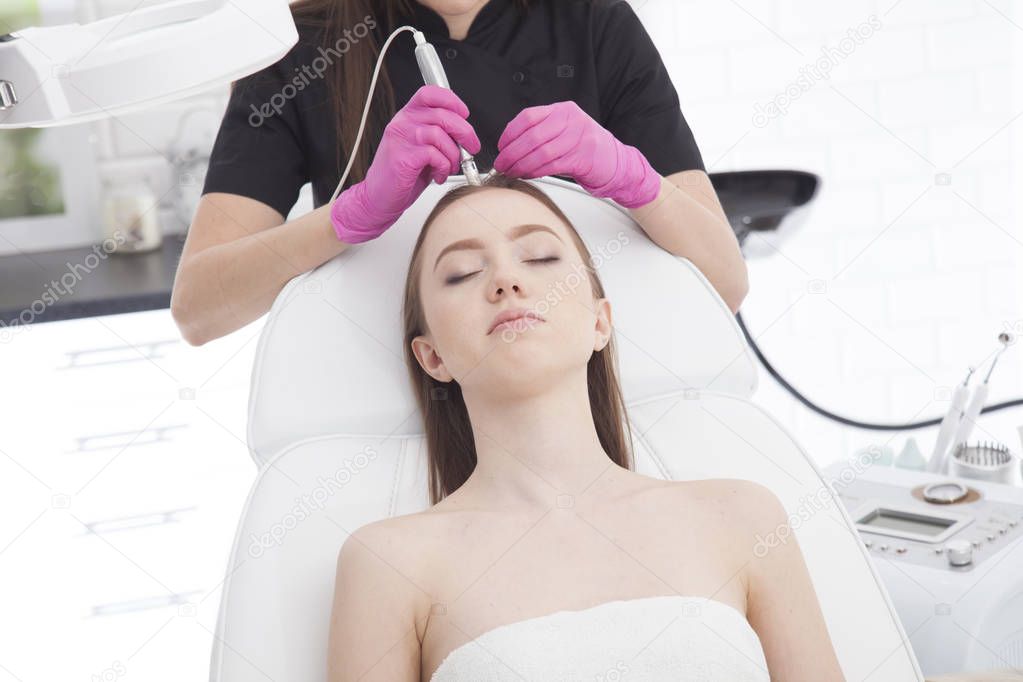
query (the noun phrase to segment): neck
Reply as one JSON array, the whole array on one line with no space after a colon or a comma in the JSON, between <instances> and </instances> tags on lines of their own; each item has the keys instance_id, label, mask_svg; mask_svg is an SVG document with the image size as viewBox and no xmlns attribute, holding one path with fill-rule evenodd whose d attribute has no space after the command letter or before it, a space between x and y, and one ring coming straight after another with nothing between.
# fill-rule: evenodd
<instances>
[{"instance_id":1,"label":"neck","mask_svg":"<svg viewBox=\"0 0 1023 682\"><path fill-rule=\"evenodd\" d=\"M474 435L478 465L459 491L465 503L517 510L529 509L544 510L557 506L565 506L566 499L558 496L572 496L577 504L584 491L599 489L598 479L612 477L628 471L613 462L599 441L589 400L586 367L582 366L581 371L544 385L536 391L498 394L488 388L486 395L463 392Z\"/></svg>"},{"instance_id":2,"label":"neck","mask_svg":"<svg viewBox=\"0 0 1023 682\"><path fill-rule=\"evenodd\" d=\"M431 7L437 14L441 16L447 25L450 39L460 41L465 39L471 26L473 21L480 11L490 0L478 0L468 9L460 11L453 11L449 12ZM425 4L422 0L418 0L421 4Z\"/></svg>"}]
</instances>

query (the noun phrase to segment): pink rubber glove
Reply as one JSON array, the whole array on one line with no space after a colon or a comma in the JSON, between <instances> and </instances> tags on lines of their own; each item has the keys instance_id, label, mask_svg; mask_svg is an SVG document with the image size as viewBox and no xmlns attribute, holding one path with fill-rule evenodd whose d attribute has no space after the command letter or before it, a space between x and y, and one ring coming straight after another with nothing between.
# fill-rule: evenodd
<instances>
[{"instance_id":1,"label":"pink rubber glove","mask_svg":"<svg viewBox=\"0 0 1023 682\"><path fill-rule=\"evenodd\" d=\"M562 101L550 105L527 108L518 114L507 126L498 143L499 154L493 168L512 177L533 178L551 175L565 175L573 178L592 195L603 198L610 198L626 208L637 208L653 201L659 195L661 179L638 148L624 144L592 118L573 101Z\"/></svg>"},{"instance_id":2,"label":"pink rubber glove","mask_svg":"<svg viewBox=\"0 0 1023 682\"><path fill-rule=\"evenodd\" d=\"M387 125L364 180L351 186L339 195L331 210L332 223L339 240L351 244L365 242L376 238L389 228L418 198L432 179L439 184L445 183L449 175L461 173L461 159L457 143L474 155L481 150L481 142L467 120L469 109L453 91L437 86L424 84Z\"/></svg>"}]
</instances>

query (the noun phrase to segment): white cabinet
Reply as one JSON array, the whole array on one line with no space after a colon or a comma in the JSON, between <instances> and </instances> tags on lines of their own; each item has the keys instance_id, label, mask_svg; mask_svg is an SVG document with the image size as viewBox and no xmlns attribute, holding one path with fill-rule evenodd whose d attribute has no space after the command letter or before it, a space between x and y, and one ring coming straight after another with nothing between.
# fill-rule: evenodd
<instances>
[{"instance_id":1,"label":"white cabinet","mask_svg":"<svg viewBox=\"0 0 1023 682\"><path fill-rule=\"evenodd\" d=\"M237 520L256 470L245 445L246 411L252 363L263 319L197 349L183 341L167 309L41 324L17 330L0 348L0 499L4 499L0 520L0 640L6 643L3 665L20 679L115 679L121 676L150 680L205 679L222 582Z\"/></svg>"}]
</instances>

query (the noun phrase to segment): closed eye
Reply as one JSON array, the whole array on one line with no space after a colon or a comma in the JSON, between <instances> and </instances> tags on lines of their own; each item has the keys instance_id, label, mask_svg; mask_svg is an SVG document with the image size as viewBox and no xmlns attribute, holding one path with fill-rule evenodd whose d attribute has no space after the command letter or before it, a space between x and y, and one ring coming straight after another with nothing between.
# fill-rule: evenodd
<instances>
[{"instance_id":1,"label":"closed eye","mask_svg":"<svg viewBox=\"0 0 1023 682\"><path fill-rule=\"evenodd\" d=\"M445 284L448 285L456 284L478 273L480 271L476 271L463 275L450 277L445 280ZM527 263L534 263L545 264L559 261L560 257L555 256L526 260Z\"/></svg>"}]
</instances>

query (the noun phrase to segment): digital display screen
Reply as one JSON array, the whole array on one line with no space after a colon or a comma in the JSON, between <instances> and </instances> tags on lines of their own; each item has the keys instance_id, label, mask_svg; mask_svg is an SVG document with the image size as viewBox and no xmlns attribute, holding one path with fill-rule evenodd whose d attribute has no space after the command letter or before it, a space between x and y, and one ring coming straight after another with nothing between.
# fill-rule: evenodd
<instances>
[{"instance_id":1,"label":"digital display screen","mask_svg":"<svg viewBox=\"0 0 1023 682\"><path fill-rule=\"evenodd\" d=\"M899 531L927 536L936 536L954 524L954 520L950 519L929 517L899 512L883 509L879 509L872 512L858 522L865 526L892 531Z\"/></svg>"}]
</instances>

